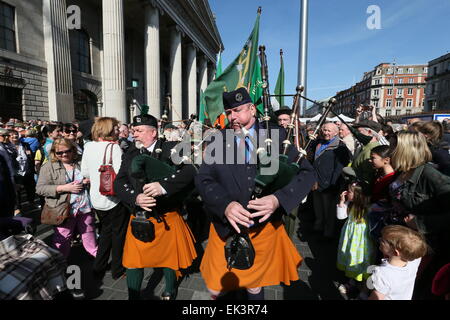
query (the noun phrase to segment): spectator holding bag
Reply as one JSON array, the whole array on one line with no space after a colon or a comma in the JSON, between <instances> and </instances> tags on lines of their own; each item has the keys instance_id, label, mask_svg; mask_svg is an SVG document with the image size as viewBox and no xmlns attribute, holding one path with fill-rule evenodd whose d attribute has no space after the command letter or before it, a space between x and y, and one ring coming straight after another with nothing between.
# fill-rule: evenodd
<instances>
[{"instance_id":1,"label":"spectator holding bag","mask_svg":"<svg viewBox=\"0 0 450 320\"><path fill-rule=\"evenodd\" d=\"M121 164L122 151L118 143L119 135L119 123L115 118L105 117L96 119L91 131L93 141L86 143L83 157L81 165L83 176L90 179L91 183L90 194L92 204L96 211L101 224L98 253L94 265L94 272L97 276L102 277L106 271L110 254L112 255L111 270L113 279L117 279L126 271L122 265L122 256L125 237L130 214L126 208L117 197L113 196L111 192L105 192L108 186L102 185L102 192L100 191L101 183L99 168L104 165L109 165L112 161L112 167L108 168L118 174ZM112 191L112 182L110 185Z\"/></svg>"},{"instance_id":2,"label":"spectator holding bag","mask_svg":"<svg viewBox=\"0 0 450 320\"><path fill-rule=\"evenodd\" d=\"M68 218L63 221L60 225L55 226L55 231L53 241L54 247L60 251L67 260L70 253L71 245L71 241L74 235L74 230L77 229L82 238L83 245L85 249L91 256L95 257L97 253L97 247L95 235L94 216L92 212L92 208L86 186L90 182L82 177L80 167L79 158L76 145L71 141L63 138L59 138L54 141L50 150L50 160L42 166L37 184L37 193L45 198L45 204L51 208L56 208L68 201L67 197L70 197L70 206Z\"/></svg>"}]
</instances>

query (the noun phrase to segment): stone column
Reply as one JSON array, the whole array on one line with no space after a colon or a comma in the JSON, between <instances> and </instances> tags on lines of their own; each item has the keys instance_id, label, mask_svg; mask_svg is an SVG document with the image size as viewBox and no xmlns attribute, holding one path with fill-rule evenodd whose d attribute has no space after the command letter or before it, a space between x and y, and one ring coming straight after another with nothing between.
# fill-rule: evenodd
<instances>
[{"instance_id":1,"label":"stone column","mask_svg":"<svg viewBox=\"0 0 450 320\"><path fill-rule=\"evenodd\" d=\"M75 115L74 110L73 91L69 35L67 25L66 4L66 0L43 0L44 33L45 59L47 63L48 85L49 120L67 122L73 122Z\"/></svg>"},{"instance_id":2,"label":"stone column","mask_svg":"<svg viewBox=\"0 0 450 320\"><path fill-rule=\"evenodd\" d=\"M124 21L124 17L123 0L102 0L103 27L103 38L104 48L103 57L104 61L103 78L103 111L105 116L114 117L120 121L126 122L127 118L126 93L125 66Z\"/></svg>"},{"instance_id":3,"label":"stone column","mask_svg":"<svg viewBox=\"0 0 450 320\"><path fill-rule=\"evenodd\" d=\"M215 66L211 63L209 63L208 66L208 73L207 71L208 77L208 84L212 82L215 78Z\"/></svg>"},{"instance_id":4,"label":"stone column","mask_svg":"<svg viewBox=\"0 0 450 320\"><path fill-rule=\"evenodd\" d=\"M200 90L204 92L205 91L208 84L208 80L207 75L208 77L207 70L208 72L207 65L207 59L205 55L201 60L200 69L200 74L199 72L200 80Z\"/></svg>"},{"instance_id":5,"label":"stone column","mask_svg":"<svg viewBox=\"0 0 450 320\"><path fill-rule=\"evenodd\" d=\"M159 22L159 10L148 4L145 8L145 79L146 91L145 89L146 98L146 102L149 107L149 113L157 118L159 118L161 114L161 109L160 68L160 55Z\"/></svg>"},{"instance_id":6,"label":"stone column","mask_svg":"<svg viewBox=\"0 0 450 320\"><path fill-rule=\"evenodd\" d=\"M188 117L192 114L196 114L197 106L196 107L197 101L197 67L196 52L197 50L194 44L189 44L187 47L187 73L188 77L187 82L188 104Z\"/></svg>"},{"instance_id":7,"label":"stone column","mask_svg":"<svg viewBox=\"0 0 450 320\"><path fill-rule=\"evenodd\" d=\"M182 120L182 58L181 37L181 33L177 27L171 28L171 74L170 78L171 84L172 110L172 120Z\"/></svg>"}]
</instances>

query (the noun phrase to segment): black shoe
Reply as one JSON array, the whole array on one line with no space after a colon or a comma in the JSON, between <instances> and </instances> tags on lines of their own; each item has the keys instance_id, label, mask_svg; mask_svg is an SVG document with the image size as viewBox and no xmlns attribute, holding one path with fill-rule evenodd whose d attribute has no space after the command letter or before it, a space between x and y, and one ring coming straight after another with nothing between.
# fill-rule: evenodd
<instances>
[{"instance_id":1,"label":"black shoe","mask_svg":"<svg viewBox=\"0 0 450 320\"><path fill-rule=\"evenodd\" d=\"M168 292L166 292L166 291L162 293L160 299L163 300L175 300L176 298L177 293L176 291L172 293Z\"/></svg>"},{"instance_id":2,"label":"black shoe","mask_svg":"<svg viewBox=\"0 0 450 320\"><path fill-rule=\"evenodd\" d=\"M73 289L75 290L71 290L72 295L75 300L84 300L85 298L85 294L83 290L81 289Z\"/></svg>"}]
</instances>

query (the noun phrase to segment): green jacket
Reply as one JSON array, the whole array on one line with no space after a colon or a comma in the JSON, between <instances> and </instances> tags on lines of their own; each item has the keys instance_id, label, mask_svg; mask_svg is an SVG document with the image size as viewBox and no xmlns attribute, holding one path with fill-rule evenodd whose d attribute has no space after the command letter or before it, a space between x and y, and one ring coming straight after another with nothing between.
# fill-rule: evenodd
<instances>
[{"instance_id":1,"label":"green jacket","mask_svg":"<svg viewBox=\"0 0 450 320\"><path fill-rule=\"evenodd\" d=\"M446 234L450 233L450 177L443 174L436 169L430 164L425 164L415 169L411 177L407 180L401 193L401 200L405 207L413 213L416 217L416 221L419 231L425 234Z\"/></svg>"}]
</instances>

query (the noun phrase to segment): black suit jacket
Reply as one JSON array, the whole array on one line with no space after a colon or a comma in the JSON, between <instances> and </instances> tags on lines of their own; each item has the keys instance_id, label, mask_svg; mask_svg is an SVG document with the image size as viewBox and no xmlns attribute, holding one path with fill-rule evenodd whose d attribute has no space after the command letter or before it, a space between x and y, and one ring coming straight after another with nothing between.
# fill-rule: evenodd
<instances>
[{"instance_id":1,"label":"black suit jacket","mask_svg":"<svg viewBox=\"0 0 450 320\"><path fill-rule=\"evenodd\" d=\"M215 228L219 235L223 238L227 237L233 229L224 214L226 207L233 201L238 201L245 209L250 200L255 186L255 178L257 174L257 164L226 164L225 159L221 164L216 163L210 164L203 163L200 167L199 172L195 178L195 183L204 203L204 208L210 215ZM291 180L289 184L274 193L279 201L280 206L265 223L269 221L276 221L281 219L283 214L291 211L298 206L311 189L316 180L314 170L308 160L303 159L300 165L300 170L296 176ZM226 143L226 135L223 129L218 139L223 139L224 154L236 151L236 143L230 142ZM285 130L280 130L279 127L270 127L279 131L279 151L281 154L282 142L286 136ZM288 153L290 163L295 160L298 153L292 145ZM259 134L260 130L265 130L260 123L256 122L255 126L256 134ZM260 224L255 222L255 226Z\"/></svg>"},{"instance_id":2,"label":"black suit jacket","mask_svg":"<svg viewBox=\"0 0 450 320\"><path fill-rule=\"evenodd\" d=\"M132 176L131 165L133 158L143 152L148 153L153 157L157 157L155 150L161 147L162 151L158 159L172 165L173 164L170 158L171 154L171 150L178 142L162 142L158 140L153 152L149 153L146 149L137 149L133 143L130 147L127 152L123 154L121 166L114 182L114 190L121 201L132 211L141 209L135 205L137 196L142 192L143 184L139 180ZM158 211L163 212L179 207L182 203L175 203L167 200L174 195L180 192L186 192L187 195L194 187L194 176L196 171L193 165L188 164L184 164L177 167L176 173L165 178L159 182L163 188L167 191L167 195L157 198L166 201L157 201L165 204L162 209L158 204ZM165 205L169 202L170 206Z\"/></svg>"}]
</instances>

